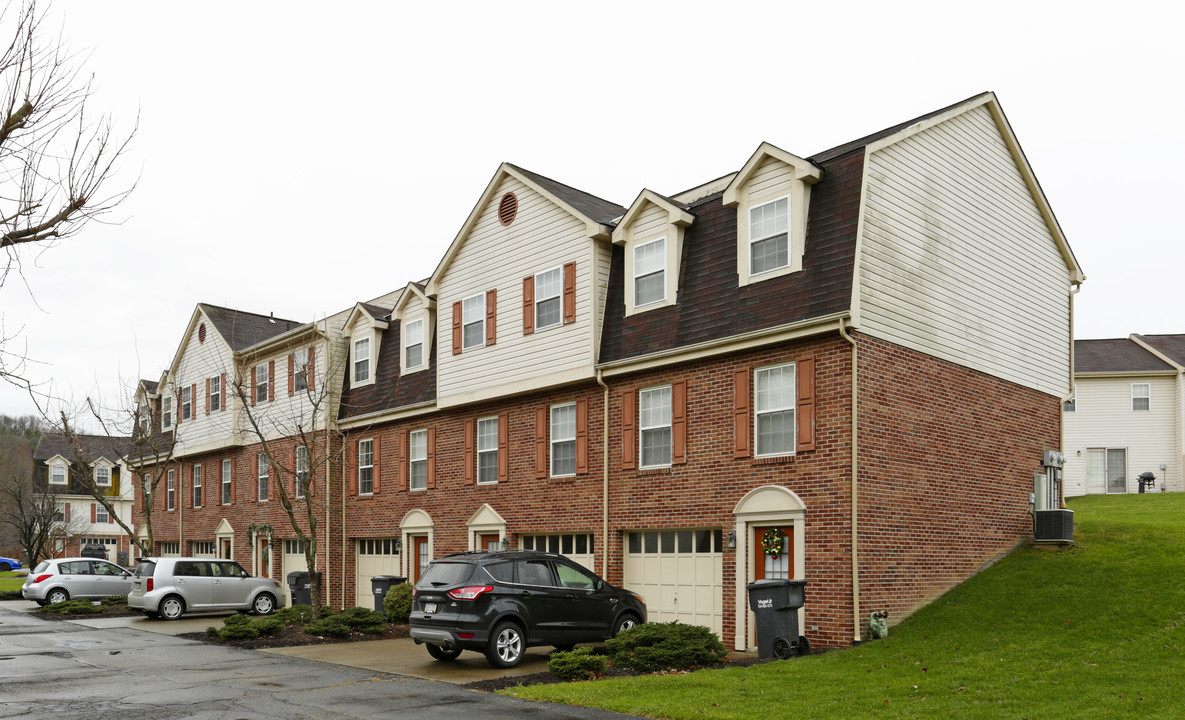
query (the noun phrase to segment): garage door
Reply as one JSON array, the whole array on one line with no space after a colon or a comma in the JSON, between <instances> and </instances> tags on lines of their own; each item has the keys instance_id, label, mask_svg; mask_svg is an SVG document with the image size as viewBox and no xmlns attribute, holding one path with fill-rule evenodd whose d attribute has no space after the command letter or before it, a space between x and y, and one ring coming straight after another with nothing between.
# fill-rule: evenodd
<instances>
[{"instance_id":1,"label":"garage door","mask_svg":"<svg viewBox=\"0 0 1185 720\"><path fill-rule=\"evenodd\" d=\"M374 609L374 599L371 582L372 577L378 575L400 575L400 556L395 551L397 545L396 538L369 538L365 539L356 539L356 582L355 605Z\"/></svg>"},{"instance_id":2,"label":"garage door","mask_svg":"<svg viewBox=\"0 0 1185 720\"><path fill-rule=\"evenodd\" d=\"M723 581L722 532L718 529L697 529L693 530L642 531L627 533L624 560L624 584L626 588L642 594L646 602L649 620L657 622L676 621L710 627L718 636L722 633Z\"/></svg>"},{"instance_id":3,"label":"garage door","mask_svg":"<svg viewBox=\"0 0 1185 720\"><path fill-rule=\"evenodd\" d=\"M568 533L566 534L529 535L520 536L520 549L561 554L595 573L594 558L593 534L589 533Z\"/></svg>"},{"instance_id":4,"label":"garage door","mask_svg":"<svg viewBox=\"0 0 1185 720\"><path fill-rule=\"evenodd\" d=\"M283 545L282 568L282 574L279 579L283 585L284 605L288 606L292 604L287 581L288 574L291 572L308 571L307 559L304 554L304 544L298 540L284 540Z\"/></svg>"}]
</instances>

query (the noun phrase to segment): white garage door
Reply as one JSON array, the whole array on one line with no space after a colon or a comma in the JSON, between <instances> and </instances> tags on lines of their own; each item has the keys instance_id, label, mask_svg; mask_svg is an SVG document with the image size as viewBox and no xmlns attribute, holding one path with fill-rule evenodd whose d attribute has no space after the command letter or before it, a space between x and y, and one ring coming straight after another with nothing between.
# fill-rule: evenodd
<instances>
[{"instance_id":1,"label":"white garage door","mask_svg":"<svg viewBox=\"0 0 1185 720\"><path fill-rule=\"evenodd\" d=\"M308 571L307 559L304 553L304 544L298 540L284 540L283 547L282 566L283 570L280 579L283 586L284 602L285 607L291 605L291 594L288 587L287 578L290 572Z\"/></svg>"},{"instance_id":2,"label":"white garage door","mask_svg":"<svg viewBox=\"0 0 1185 720\"><path fill-rule=\"evenodd\" d=\"M593 535L589 533L570 533L566 534L532 535L520 535L520 549L561 554L593 572L597 572L594 563L594 556Z\"/></svg>"},{"instance_id":3,"label":"white garage door","mask_svg":"<svg viewBox=\"0 0 1185 720\"><path fill-rule=\"evenodd\" d=\"M395 551L397 544L395 538L370 538L356 540L356 584L355 605L371 609L375 607L371 579L375 575L400 575L400 557Z\"/></svg>"},{"instance_id":4,"label":"white garage door","mask_svg":"<svg viewBox=\"0 0 1185 720\"><path fill-rule=\"evenodd\" d=\"M693 530L640 531L627 533L624 560L624 586L644 596L650 622L669 622L677 620L682 623L702 625L711 628L718 636L722 633L723 581L722 532L718 529L697 529Z\"/></svg>"}]
</instances>

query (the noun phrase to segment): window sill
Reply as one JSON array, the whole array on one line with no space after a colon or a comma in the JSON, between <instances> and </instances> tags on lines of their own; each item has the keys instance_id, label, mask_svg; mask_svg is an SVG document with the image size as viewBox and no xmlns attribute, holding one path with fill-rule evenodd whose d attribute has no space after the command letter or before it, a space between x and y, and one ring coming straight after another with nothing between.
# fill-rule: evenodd
<instances>
[{"instance_id":1,"label":"window sill","mask_svg":"<svg viewBox=\"0 0 1185 720\"><path fill-rule=\"evenodd\" d=\"M779 464L791 462L795 459L796 454L791 454L787 455L783 455L762 457L757 457L753 458L752 463L754 465L762 465Z\"/></svg>"},{"instance_id":2,"label":"window sill","mask_svg":"<svg viewBox=\"0 0 1185 720\"><path fill-rule=\"evenodd\" d=\"M637 474L641 476L650 475L655 475L670 474L673 469L671 466L663 466L659 467L638 468Z\"/></svg>"},{"instance_id":3,"label":"window sill","mask_svg":"<svg viewBox=\"0 0 1185 720\"><path fill-rule=\"evenodd\" d=\"M496 486L500 483L496 480L494 481L476 482L475 485L479 487L487 486L486 487L492 486Z\"/></svg>"}]
</instances>

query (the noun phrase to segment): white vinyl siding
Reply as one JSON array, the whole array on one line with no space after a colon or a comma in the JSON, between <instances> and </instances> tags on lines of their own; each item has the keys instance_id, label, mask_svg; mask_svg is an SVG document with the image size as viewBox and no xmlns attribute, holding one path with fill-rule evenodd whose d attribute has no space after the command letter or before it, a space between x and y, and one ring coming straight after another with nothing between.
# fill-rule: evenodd
<instances>
[{"instance_id":1,"label":"white vinyl siding","mask_svg":"<svg viewBox=\"0 0 1185 720\"><path fill-rule=\"evenodd\" d=\"M566 382L594 377L593 299L601 303L600 293L593 293L595 244L589 242L584 223L513 177L508 177L497 187L442 276L438 292L437 336L443 344L437 354L438 378L438 403L444 407L525 387L538 387L551 381ZM561 267L570 261L576 264L576 320L529 335L522 335L523 278L534 275L542 268ZM490 289L497 289L497 343L479 352L451 354L451 316L453 303ZM497 217L498 201L507 192L514 192L519 200L518 218L509 226L502 226ZM528 354L532 362L521 362ZM607 272L607 265L596 272Z\"/></svg>"},{"instance_id":2,"label":"white vinyl siding","mask_svg":"<svg viewBox=\"0 0 1185 720\"><path fill-rule=\"evenodd\" d=\"M857 307L863 332L933 356L1060 397L1068 393L1070 360L1069 270L989 112L981 106L872 153L867 160L865 206L859 254Z\"/></svg>"}]
</instances>

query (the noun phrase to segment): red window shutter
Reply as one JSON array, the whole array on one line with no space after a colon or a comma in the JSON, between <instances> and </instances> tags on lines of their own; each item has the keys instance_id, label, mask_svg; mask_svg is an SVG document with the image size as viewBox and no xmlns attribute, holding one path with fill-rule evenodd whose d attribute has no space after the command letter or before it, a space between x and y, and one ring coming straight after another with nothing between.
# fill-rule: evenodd
<instances>
[{"instance_id":1,"label":"red window shutter","mask_svg":"<svg viewBox=\"0 0 1185 720\"><path fill-rule=\"evenodd\" d=\"M356 496L359 491L357 465L359 440L354 440L346 444L345 461L346 486L347 488L346 492L352 491Z\"/></svg>"},{"instance_id":2,"label":"red window shutter","mask_svg":"<svg viewBox=\"0 0 1185 720\"><path fill-rule=\"evenodd\" d=\"M270 359L268 369L268 374L269 402L274 401L276 396L275 381L275 361Z\"/></svg>"},{"instance_id":3,"label":"red window shutter","mask_svg":"<svg viewBox=\"0 0 1185 720\"><path fill-rule=\"evenodd\" d=\"M211 385L210 380L208 377L205 381L205 414L208 415L210 414L210 397Z\"/></svg>"},{"instance_id":4,"label":"red window shutter","mask_svg":"<svg viewBox=\"0 0 1185 720\"><path fill-rule=\"evenodd\" d=\"M687 446L686 448L687 433L686 412L687 384L685 380L672 382L672 464L686 464Z\"/></svg>"},{"instance_id":5,"label":"red window shutter","mask_svg":"<svg viewBox=\"0 0 1185 720\"><path fill-rule=\"evenodd\" d=\"M257 374L258 366L252 367L251 374L251 405L254 407L257 401Z\"/></svg>"},{"instance_id":6,"label":"red window shutter","mask_svg":"<svg viewBox=\"0 0 1185 720\"><path fill-rule=\"evenodd\" d=\"M291 396L294 394L294 385L295 363L294 354L290 353L288 357L288 395Z\"/></svg>"},{"instance_id":7,"label":"red window shutter","mask_svg":"<svg viewBox=\"0 0 1185 720\"><path fill-rule=\"evenodd\" d=\"M108 513L108 524L114 524L114 517L113 513L109 512Z\"/></svg>"},{"instance_id":8,"label":"red window shutter","mask_svg":"<svg viewBox=\"0 0 1185 720\"><path fill-rule=\"evenodd\" d=\"M497 297L497 290L493 289L486 292L486 321L485 325L486 341L487 346L496 344L496 323L497 309L496 305Z\"/></svg>"},{"instance_id":9,"label":"red window shutter","mask_svg":"<svg viewBox=\"0 0 1185 720\"><path fill-rule=\"evenodd\" d=\"M750 431L751 413L750 372L749 368L734 370L734 458L741 458L750 457L751 451L751 435Z\"/></svg>"},{"instance_id":10,"label":"red window shutter","mask_svg":"<svg viewBox=\"0 0 1185 720\"><path fill-rule=\"evenodd\" d=\"M465 482L471 484L475 482L475 421L472 419L466 419L464 426L464 478Z\"/></svg>"},{"instance_id":11,"label":"red window shutter","mask_svg":"<svg viewBox=\"0 0 1185 720\"><path fill-rule=\"evenodd\" d=\"M224 371L220 376L220 393L219 391L220 399L220 411L225 411L227 404L227 395L226 374Z\"/></svg>"},{"instance_id":12,"label":"red window shutter","mask_svg":"<svg viewBox=\"0 0 1185 720\"><path fill-rule=\"evenodd\" d=\"M426 460L426 484L429 489L434 489L436 485L436 433L434 427L429 427L426 431L427 457Z\"/></svg>"},{"instance_id":13,"label":"red window shutter","mask_svg":"<svg viewBox=\"0 0 1185 720\"><path fill-rule=\"evenodd\" d=\"M196 383L191 383L191 418L196 419L197 409L197 387Z\"/></svg>"},{"instance_id":14,"label":"red window shutter","mask_svg":"<svg viewBox=\"0 0 1185 720\"><path fill-rule=\"evenodd\" d=\"M97 514L96 504L92 503L90 507L91 515L91 520L90 518L91 523L95 523Z\"/></svg>"},{"instance_id":15,"label":"red window shutter","mask_svg":"<svg viewBox=\"0 0 1185 720\"><path fill-rule=\"evenodd\" d=\"M452 321L452 354L456 355L462 353L462 302L458 301L453 304Z\"/></svg>"},{"instance_id":16,"label":"red window shutter","mask_svg":"<svg viewBox=\"0 0 1185 720\"><path fill-rule=\"evenodd\" d=\"M404 491L408 490L408 464L409 456L408 445L409 437L407 431L399 431L396 436L396 450L397 474L399 490Z\"/></svg>"},{"instance_id":17,"label":"red window shutter","mask_svg":"<svg viewBox=\"0 0 1185 720\"><path fill-rule=\"evenodd\" d=\"M588 399L577 399L576 404L576 430L575 445L576 463L575 470L576 474L586 474L588 470Z\"/></svg>"},{"instance_id":18,"label":"red window shutter","mask_svg":"<svg viewBox=\"0 0 1185 720\"><path fill-rule=\"evenodd\" d=\"M534 302L534 276L528 276L523 279L523 334L528 335L534 333L534 321L535 317Z\"/></svg>"},{"instance_id":19,"label":"red window shutter","mask_svg":"<svg viewBox=\"0 0 1185 720\"><path fill-rule=\"evenodd\" d=\"M307 387L310 392L313 392L315 388L314 384L315 372L315 348L311 346L308 350L307 381Z\"/></svg>"},{"instance_id":20,"label":"red window shutter","mask_svg":"<svg viewBox=\"0 0 1185 720\"><path fill-rule=\"evenodd\" d=\"M380 479L381 475L380 470L380 438L376 435L372 440L372 494L379 494L381 484Z\"/></svg>"},{"instance_id":21,"label":"red window shutter","mask_svg":"<svg viewBox=\"0 0 1185 720\"><path fill-rule=\"evenodd\" d=\"M64 503L64 513L63 511L64 522L70 523L71 519L71 503Z\"/></svg>"},{"instance_id":22,"label":"red window shutter","mask_svg":"<svg viewBox=\"0 0 1185 720\"><path fill-rule=\"evenodd\" d=\"M563 286L563 321L565 324L574 322L576 317L576 264L573 262L564 265L563 270L564 285Z\"/></svg>"},{"instance_id":23,"label":"red window shutter","mask_svg":"<svg viewBox=\"0 0 1185 720\"><path fill-rule=\"evenodd\" d=\"M636 442L637 390L622 391L621 398L622 413L621 428L622 434L621 438L622 450L621 469L636 469L637 451Z\"/></svg>"},{"instance_id":24,"label":"red window shutter","mask_svg":"<svg viewBox=\"0 0 1185 720\"><path fill-rule=\"evenodd\" d=\"M536 410L535 425L535 474L537 479L542 479L548 477L547 456L547 436L548 408L543 407Z\"/></svg>"},{"instance_id":25,"label":"red window shutter","mask_svg":"<svg viewBox=\"0 0 1185 720\"><path fill-rule=\"evenodd\" d=\"M507 413L503 413L498 416L498 478L499 482L506 482L508 479L508 438L509 426Z\"/></svg>"},{"instance_id":26,"label":"red window shutter","mask_svg":"<svg viewBox=\"0 0 1185 720\"><path fill-rule=\"evenodd\" d=\"M811 355L797 360L796 365L797 396L795 414L797 426L797 436L796 451L800 452L816 450L815 428L815 357Z\"/></svg>"}]
</instances>

